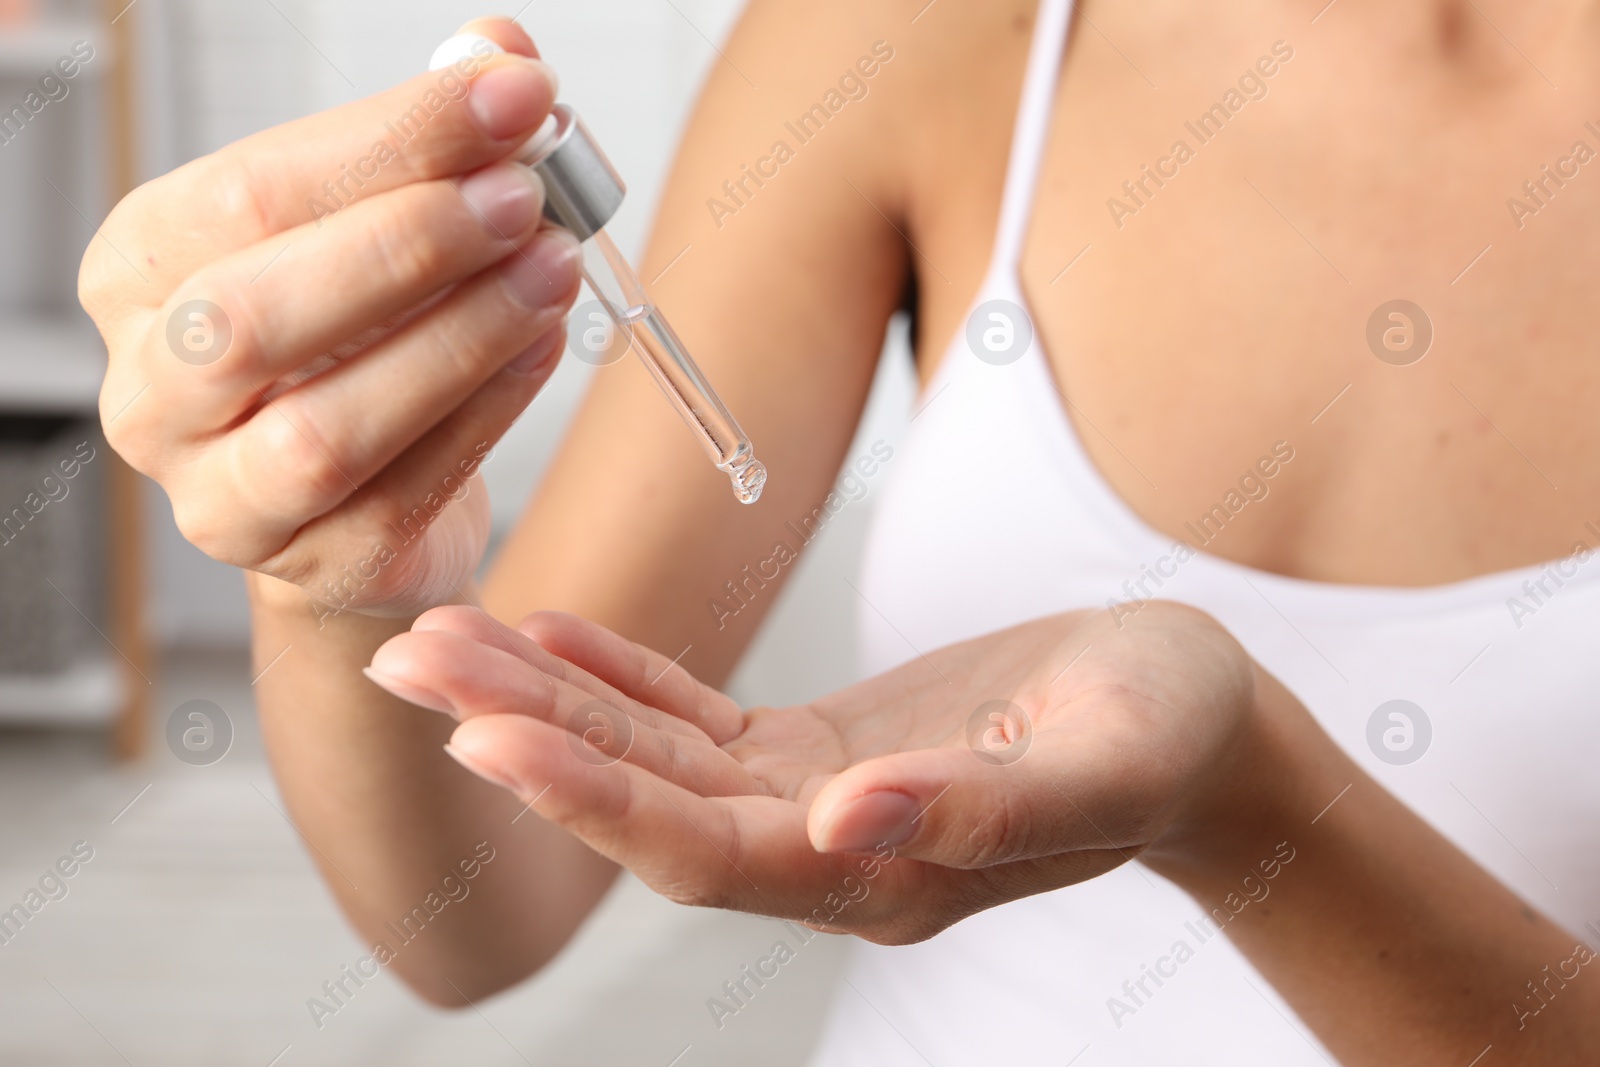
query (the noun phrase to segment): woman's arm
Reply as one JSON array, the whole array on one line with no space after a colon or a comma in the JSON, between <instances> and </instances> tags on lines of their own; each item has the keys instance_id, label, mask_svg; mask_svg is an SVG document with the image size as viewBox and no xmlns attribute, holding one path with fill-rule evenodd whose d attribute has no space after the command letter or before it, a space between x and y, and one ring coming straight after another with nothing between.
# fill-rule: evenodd
<instances>
[{"instance_id":1,"label":"woman's arm","mask_svg":"<svg viewBox=\"0 0 1600 1067\"><path fill-rule=\"evenodd\" d=\"M462 759L672 898L808 921L883 943L917 942L982 909L1091 878L1138 856L1210 908L1238 916L1220 925L1345 1064L1468 1067L1492 1045L1492 1062L1565 1066L1600 1062L1600 987L1588 948L1531 909L1361 771L1281 685L1258 668L1221 626L1195 610L1158 601L1121 626L1105 612L1052 616L944 649L802 707L755 710L730 740L713 693L685 696L689 680L672 669L672 692L659 696L633 679L649 657L583 619L538 615L508 639L463 609L441 609L383 647L377 659L392 674L451 694L462 722L451 738ZM580 760L572 715L600 699L617 709L603 748ZM1268 879L1271 895L1243 907ZM820 907L849 891L850 907Z\"/></svg>"},{"instance_id":2,"label":"woman's arm","mask_svg":"<svg viewBox=\"0 0 1600 1067\"><path fill-rule=\"evenodd\" d=\"M441 716L389 695L362 677L361 669L384 640L408 629L413 620L314 610L300 589L250 573L255 685L263 735L279 788L310 855L365 945L388 947L378 958L430 1002L452 1008L512 984L555 955L611 883L617 868L565 832L523 811L522 802L466 774L441 752L450 732ZM420 905L425 924L412 916Z\"/></svg>"},{"instance_id":3,"label":"woman's arm","mask_svg":"<svg viewBox=\"0 0 1600 1067\"><path fill-rule=\"evenodd\" d=\"M148 393L108 425L113 444L170 493L184 533L213 555L249 569L261 727L291 816L357 931L395 950L391 968L432 1002L453 1006L518 981L557 953L611 882L617 867L446 758L441 720L370 685L359 670L425 606L466 597L486 525L480 481L390 562L370 560L432 491L501 434L544 381L500 370L539 331L493 305L449 317L429 341L404 324L363 350L356 331L523 256L464 211L448 180L505 154L542 119L550 90L526 91L514 124L489 135L458 98L330 219L313 220L309 205L421 92L424 81L248 140L134 193L106 226L112 242L146 267L147 283L98 245L85 260L85 298L112 350L107 420L156 377ZM772 478L759 506L741 507L634 359L602 371L549 475L482 592L502 620L544 605L581 611L716 678L726 676L785 581L768 578L748 608L721 623L706 605L822 502L845 457L908 266L901 238L878 210L898 219L891 63L874 70L869 95L804 147L783 130L875 49L877 14L841 0L819 4L756 2L722 50L679 157L642 275L756 444ZM287 372L331 346L359 355L267 403L246 391L238 417L190 393L197 378L223 378L232 356L199 371L165 350L167 312L189 295L225 303L242 339L258 317L307 334L298 350L261 350L261 363ZM394 930L481 846L494 851L463 897L429 920L429 934L399 947ZM792 142L793 157L730 218L715 218L706 206L765 157L779 138ZM413 335L412 369L363 383L361 370ZM508 21L470 25L514 53L531 54L531 41ZM220 269L233 269L239 284L223 299L204 283ZM445 251L417 238L433 229L471 248ZM393 442L374 442L374 426L410 418ZM214 414L214 426L182 427L175 413ZM308 513L285 525L285 499L303 503ZM363 305L348 295L357 279L374 287ZM437 397L421 396L421 374L438 377ZM517 67L515 56L498 56L484 67Z\"/></svg>"},{"instance_id":4,"label":"woman's arm","mask_svg":"<svg viewBox=\"0 0 1600 1067\"><path fill-rule=\"evenodd\" d=\"M1244 892L1241 881L1274 866L1270 905L1245 907L1225 927L1229 936L1343 1063L1461 1066L1476 1062L1575 1066L1600 1062L1600 967L1594 953L1575 933L1561 929L1517 897L1361 770L1320 728L1284 686L1262 672L1247 728L1185 818L1140 858L1179 885L1206 908L1221 908ZM1292 863L1277 867L1285 848L1292 850Z\"/></svg>"},{"instance_id":5,"label":"woman's arm","mask_svg":"<svg viewBox=\"0 0 1600 1067\"><path fill-rule=\"evenodd\" d=\"M632 357L599 374L531 504L506 541L483 587L483 604L499 620L514 622L535 609L566 610L600 622L719 683L730 673L791 572L745 587L751 602L732 617L709 608L755 565L819 508L843 463L869 389L887 323L911 269L901 237L878 210L902 221L893 114L903 90L877 42L898 35L904 24L847 1L818 4L754 2L724 45L683 138L639 272L769 466L770 482L757 506L741 506ZM381 723L397 752L370 765L383 779L342 797L324 785L304 791L317 802L364 813L342 836L380 845L388 866L372 879L401 896L431 869L411 853L420 838L439 854L506 824L524 806L440 757L446 724L352 678L389 633L374 627L366 640L307 670L318 679L338 674L371 711L345 720L364 733ZM618 868L562 829L530 814L510 827L495 896L460 914L460 928L449 931L450 956L414 970L409 980L424 990L432 972L465 973L468 991L498 990L536 969L568 939ZM331 747L325 730L307 724L273 748L281 780L304 770L326 784L320 765L365 750L357 738ZM867 90L818 136L802 146L784 124L809 112L848 70ZM454 823L423 835L402 832L426 811L435 819L445 797ZM354 918L382 915L370 907L352 908L338 873L323 872ZM772 149L780 139L793 151L779 164ZM275 639L262 639L261 654L275 655ZM770 175L759 184L746 173L757 168Z\"/></svg>"},{"instance_id":6,"label":"woman's arm","mask_svg":"<svg viewBox=\"0 0 1600 1067\"><path fill-rule=\"evenodd\" d=\"M753 442L772 476L758 505L739 506L638 362L629 358L598 375L534 501L510 537L485 586L485 604L497 617L514 621L539 608L574 612L674 657L701 677L720 683L728 676L781 588L783 577L763 587L746 574L818 509L837 477L864 406L886 327L914 265L896 225L907 230L899 131L911 62L888 44L905 31L903 12L844 1L755 0L746 10L713 68L681 142L641 269L655 296ZM861 94L819 128L812 111L848 74ZM750 603L731 616L711 610L713 598L731 604L730 581ZM800 116L809 116L805 143L793 132Z\"/></svg>"}]
</instances>

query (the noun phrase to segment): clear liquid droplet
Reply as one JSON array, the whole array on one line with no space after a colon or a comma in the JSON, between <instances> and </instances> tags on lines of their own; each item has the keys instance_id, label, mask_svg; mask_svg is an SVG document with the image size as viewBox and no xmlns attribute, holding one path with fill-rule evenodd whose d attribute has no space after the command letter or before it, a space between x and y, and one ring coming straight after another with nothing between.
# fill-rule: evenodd
<instances>
[{"instance_id":1,"label":"clear liquid droplet","mask_svg":"<svg viewBox=\"0 0 1600 1067\"><path fill-rule=\"evenodd\" d=\"M752 458L738 468L729 471L735 496L743 504L753 504L758 500L766 483L767 477L766 467L759 461Z\"/></svg>"}]
</instances>

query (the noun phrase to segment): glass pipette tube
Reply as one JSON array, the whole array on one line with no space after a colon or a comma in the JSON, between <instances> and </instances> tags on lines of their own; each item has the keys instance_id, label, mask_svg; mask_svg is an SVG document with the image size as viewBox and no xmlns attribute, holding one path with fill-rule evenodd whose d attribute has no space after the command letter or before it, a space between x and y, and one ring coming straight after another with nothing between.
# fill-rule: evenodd
<instances>
[{"instance_id":1,"label":"glass pipette tube","mask_svg":"<svg viewBox=\"0 0 1600 1067\"><path fill-rule=\"evenodd\" d=\"M651 302L638 276L604 228L620 206L626 191L623 181L572 107L557 103L539 130L513 156L542 176L546 192L545 217L573 232L581 243L583 276L623 338L649 369L657 385L698 437L715 466L729 475L736 498L745 505L757 501L767 480L766 467L754 457L750 440L711 386L661 311ZM501 49L493 41L472 34L449 39L435 52L429 68L437 70L471 56L482 58Z\"/></svg>"},{"instance_id":2,"label":"glass pipette tube","mask_svg":"<svg viewBox=\"0 0 1600 1067\"><path fill-rule=\"evenodd\" d=\"M766 467L756 459L747 436L710 385L662 312L650 301L634 271L603 228L582 244L582 274L622 336L649 369L654 379L691 428L696 431L714 464L729 475L736 497L745 504L756 502L766 481Z\"/></svg>"}]
</instances>

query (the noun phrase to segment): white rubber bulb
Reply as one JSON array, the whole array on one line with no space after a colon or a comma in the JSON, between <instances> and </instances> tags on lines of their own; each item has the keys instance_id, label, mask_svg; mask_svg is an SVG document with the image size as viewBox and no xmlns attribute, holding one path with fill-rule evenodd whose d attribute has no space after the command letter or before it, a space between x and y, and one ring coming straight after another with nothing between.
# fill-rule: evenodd
<instances>
[{"instance_id":1,"label":"white rubber bulb","mask_svg":"<svg viewBox=\"0 0 1600 1067\"><path fill-rule=\"evenodd\" d=\"M485 55L484 46L492 53L499 53L504 51L498 44L486 37L470 34L462 34L450 38L437 48L430 59L429 70L439 70L452 65L463 59L472 58L480 58Z\"/></svg>"}]
</instances>

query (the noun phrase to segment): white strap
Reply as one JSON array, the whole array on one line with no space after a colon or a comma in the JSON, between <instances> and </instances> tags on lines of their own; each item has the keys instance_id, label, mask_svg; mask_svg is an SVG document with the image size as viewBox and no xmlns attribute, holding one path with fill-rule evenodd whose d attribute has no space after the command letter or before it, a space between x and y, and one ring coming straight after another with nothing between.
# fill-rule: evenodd
<instances>
[{"instance_id":1,"label":"white strap","mask_svg":"<svg viewBox=\"0 0 1600 1067\"><path fill-rule=\"evenodd\" d=\"M1014 271L1027 233L1042 158L1048 138L1058 77L1070 29L1073 0L1041 0L1031 45L1012 140L993 261L993 270Z\"/></svg>"}]
</instances>

